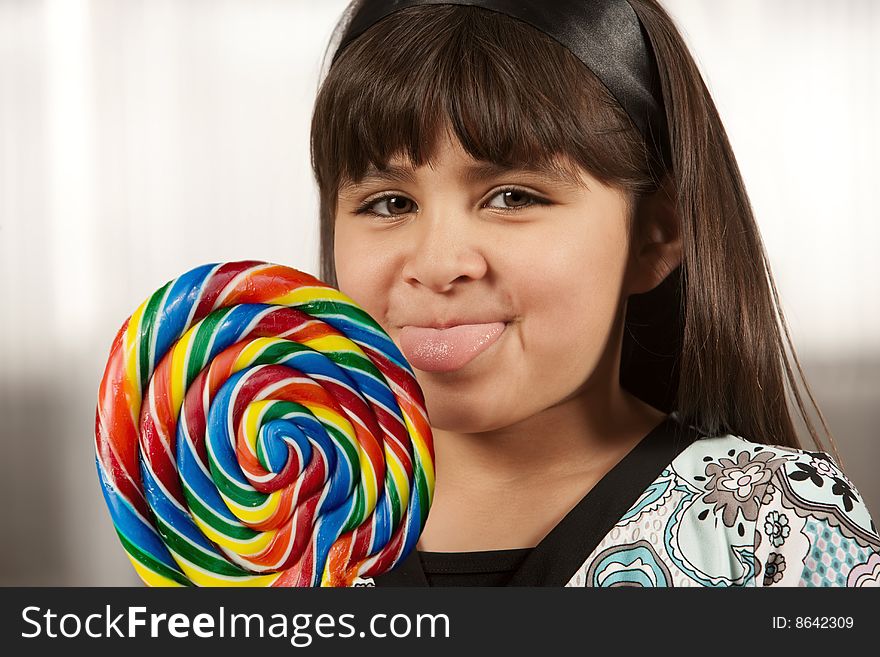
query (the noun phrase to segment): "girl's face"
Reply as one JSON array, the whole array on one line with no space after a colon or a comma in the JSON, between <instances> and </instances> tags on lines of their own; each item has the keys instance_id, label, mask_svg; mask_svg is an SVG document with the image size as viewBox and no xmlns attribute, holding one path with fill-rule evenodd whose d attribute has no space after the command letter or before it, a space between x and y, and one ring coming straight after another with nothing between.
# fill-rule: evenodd
<instances>
[{"instance_id":1,"label":"girl's face","mask_svg":"<svg viewBox=\"0 0 880 657\"><path fill-rule=\"evenodd\" d=\"M586 383L608 386L618 381L595 381L609 374L599 367L614 341L615 323L620 315L629 253L626 197L579 169L580 181L564 179L558 174L506 170L494 171L469 156L448 132L434 165L412 170L400 159L389 164L405 168L389 179L366 177L359 186L344 185L339 193L335 226L335 262L339 287L377 320L407 357L425 394L430 423L435 429L473 433L503 428L531 416L573 395Z\"/></svg>"}]
</instances>

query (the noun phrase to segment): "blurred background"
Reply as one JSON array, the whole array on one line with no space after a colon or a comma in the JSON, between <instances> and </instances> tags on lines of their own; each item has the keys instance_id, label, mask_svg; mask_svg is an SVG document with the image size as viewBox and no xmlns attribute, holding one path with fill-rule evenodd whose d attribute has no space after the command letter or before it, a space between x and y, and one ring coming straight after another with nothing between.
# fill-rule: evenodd
<instances>
[{"instance_id":1,"label":"blurred background","mask_svg":"<svg viewBox=\"0 0 880 657\"><path fill-rule=\"evenodd\" d=\"M0 585L129 585L140 584L117 539L100 491L94 463L94 417L97 389L114 334L139 303L166 281L201 263L262 258L317 273L317 193L309 165L309 124L325 47L346 0L0 0L0 500ZM875 433L880 419L880 205L880 135L876 118L880 92L880 3L870 0L662 0L686 35L724 120L750 192L801 363L837 439L846 471L862 493L875 520L880 519L880 450Z\"/></svg>"}]
</instances>

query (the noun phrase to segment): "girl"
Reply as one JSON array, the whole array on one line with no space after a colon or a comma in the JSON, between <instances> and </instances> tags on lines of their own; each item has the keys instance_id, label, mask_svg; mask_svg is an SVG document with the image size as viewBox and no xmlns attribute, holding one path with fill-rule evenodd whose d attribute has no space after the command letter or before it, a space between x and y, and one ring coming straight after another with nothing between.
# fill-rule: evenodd
<instances>
[{"instance_id":1,"label":"girl","mask_svg":"<svg viewBox=\"0 0 880 657\"><path fill-rule=\"evenodd\" d=\"M877 586L880 581L880 538L858 491L825 449L806 409L785 344L791 344L748 197L716 108L677 29L657 0L555 2L354 0L334 34L333 60L316 100L312 125L312 161L320 193L322 276L360 304L382 325L410 361L425 395L436 451L436 485L430 513L416 548L394 569L360 585L702 586ZM802 449L787 400L787 383L818 451Z\"/></svg>"}]
</instances>

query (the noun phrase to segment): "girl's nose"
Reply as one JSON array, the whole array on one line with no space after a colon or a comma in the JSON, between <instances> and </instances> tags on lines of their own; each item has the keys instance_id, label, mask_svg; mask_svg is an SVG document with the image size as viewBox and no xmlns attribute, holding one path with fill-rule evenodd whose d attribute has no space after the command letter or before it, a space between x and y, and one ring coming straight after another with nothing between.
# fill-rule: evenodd
<instances>
[{"instance_id":1,"label":"girl's nose","mask_svg":"<svg viewBox=\"0 0 880 657\"><path fill-rule=\"evenodd\" d=\"M473 233L474 227L469 225L470 219L463 213L457 216L447 210L431 217L424 211L416 230L415 243L409 253L402 273L406 282L414 284L419 284L438 292L448 292L456 282L482 278L487 272L487 263L475 241Z\"/></svg>"}]
</instances>

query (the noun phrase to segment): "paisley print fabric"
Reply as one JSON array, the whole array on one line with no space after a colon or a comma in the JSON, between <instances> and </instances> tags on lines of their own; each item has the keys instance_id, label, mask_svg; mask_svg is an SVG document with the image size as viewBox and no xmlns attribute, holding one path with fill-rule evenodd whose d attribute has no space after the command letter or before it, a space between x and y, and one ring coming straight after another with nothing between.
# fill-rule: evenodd
<instances>
[{"instance_id":1,"label":"paisley print fabric","mask_svg":"<svg viewBox=\"0 0 880 657\"><path fill-rule=\"evenodd\" d=\"M748 586L752 587L785 586L880 586L880 535L858 491L827 453L758 444L737 436L701 437L677 456L585 560L566 586Z\"/></svg>"}]
</instances>

